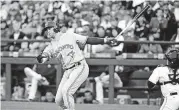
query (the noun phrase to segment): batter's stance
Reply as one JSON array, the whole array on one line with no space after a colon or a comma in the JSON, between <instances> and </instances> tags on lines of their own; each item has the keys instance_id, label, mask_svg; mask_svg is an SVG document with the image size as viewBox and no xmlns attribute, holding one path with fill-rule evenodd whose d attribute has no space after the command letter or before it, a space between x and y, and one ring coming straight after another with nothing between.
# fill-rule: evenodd
<instances>
[{"instance_id":1,"label":"batter's stance","mask_svg":"<svg viewBox=\"0 0 179 110\"><path fill-rule=\"evenodd\" d=\"M83 36L78 34L74 33L71 31L62 32L59 27L55 22L48 22L46 25L45 30L47 30L47 37L51 39L50 43L38 57L37 55L37 59L39 63L43 63L47 61L51 58L57 58L62 64L64 70L64 74L58 88L56 96L55 101L60 107L66 110L75 110L75 105L73 95L83 82L87 79L89 72L89 68L86 62L82 52L79 47L80 46L85 46L86 43L91 44L107 44L111 46L116 46L120 44L114 39L107 39L92 37Z\"/></svg>"},{"instance_id":2,"label":"batter's stance","mask_svg":"<svg viewBox=\"0 0 179 110\"><path fill-rule=\"evenodd\" d=\"M177 110L179 107L179 50L175 49L173 49L171 50L165 54L168 61L168 65L160 66L157 67L153 72L149 78L148 83L149 90L151 90L156 86L154 85L159 84L161 87L161 91L164 97L164 101L160 109L161 110Z\"/></svg>"}]
</instances>

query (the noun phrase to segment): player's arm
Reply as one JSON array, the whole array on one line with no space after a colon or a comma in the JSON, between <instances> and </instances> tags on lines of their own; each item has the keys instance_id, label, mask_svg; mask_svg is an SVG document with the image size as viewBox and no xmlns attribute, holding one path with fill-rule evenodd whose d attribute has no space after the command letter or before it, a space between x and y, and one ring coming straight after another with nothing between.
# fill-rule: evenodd
<instances>
[{"instance_id":1,"label":"player's arm","mask_svg":"<svg viewBox=\"0 0 179 110\"><path fill-rule=\"evenodd\" d=\"M44 63L49 60L49 59L48 55L46 55L42 53L41 54L37 56L37 61L40 63Z\"/></svg>"},{"instance_id":2,"label":"player's arm","mask_svg":"<svg viewBox=\"0 0 179 110\"><path fill-rule=\"evenodd\" d=\"M92 37L88 37L86 43L89 44L95 45L98 44L107 44L112 46L116 46L120 44L116 39L110 38L102 38Z\"/></svg>"},{"instance_id":3,"label":"player's arm","mask_svg":"<svg viewBox=\"0 0 179 110\"><path fill-rule=\"evenodd\" d=\"M155 85L153 82L149 81L148 80L147 86L148 84L148 88L151 92L152 89L154 89Z\"/></svg>"},{"instance_id":4,"label":"player's arm","mask_svg":"<svg viewBox=\"0 0 179 110\"><path fill-rule=\"evenodd\" d=\"M159 72L160 68L158 67L156 68L155 68L148 80L148 83L147 83L149 91L150 92L154 89L155 89L157 83L159 79Z\"/></svg>"},{"instance_id":5,"label":"player's arm","mask_svg":"<svg viewBox=\"0 0 179 110\"><path fill-rule=\"evenodd\" d=\"M86 43L89 44L95 45L98 44L105 44L107 41L107 39L94 37L88 37Z\"/></svg>"},{"instance_id":6,"label":"player's arm","mask_svg":"<svg viewBox=\"0 0 179 110\"><path fill-rule=\"evenodd\" d=\"M37 56L37 61L40 63L44 63L50 59L52 55L52 48L49 44L44 50L44 51Z\"/></svg>"},{"instance_id":7,"label":"player's arm","mask_svg":"<svg viewBox=\"0 0 179 110\"><path fill-rule=\"evenodd\" d=\"M104 38L90 37L81 35L74 33L73 33L76 39L76 41L81 43L82 44L89 44L93 45L102 44L107 44L111 46L116 46L120 44L116 39L112 38Z\"/></svg>"}]
</instances>

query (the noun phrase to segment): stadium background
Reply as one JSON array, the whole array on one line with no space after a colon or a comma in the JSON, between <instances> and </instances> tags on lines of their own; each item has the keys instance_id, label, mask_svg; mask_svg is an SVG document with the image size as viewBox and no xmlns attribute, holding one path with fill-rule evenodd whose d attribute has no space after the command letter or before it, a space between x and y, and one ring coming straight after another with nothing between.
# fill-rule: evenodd
<instances>
[{"instance_id":1,"label":"stadium background","mask_svg":"<svg viewBox=\"0 0 179 110\"><path fill-rule=\"evenodd\" d=\"M42 42L35 42L38 40L46 40L46 35L42 30L46 21L51 20L58 22L63 28L65 30L69 28L75 32L83 35L87 35L97 37L115 37L127 24L148 2L152 8L124 33L124 38L119 40L126 41L138 41L150 42L160 41L169 45L155 45L153 49L145 49L147 46L134 44L122 45L117 49L112 49L104 46L95 46L87 45L84 51L87 59L92 59L92 61L87 62L94 66L90 66L90 74L89 78L98 76L102 72L104 72L106 68L105 64L109 65L109 72L114 74L114 65L137 66L137 71L133 72L130 81L134 80L134 86L129 85L123 88L117 88L123 90L127 90L130 92L123 94L126 96L132 96L132 99L138 100L139 105L129 104L128 99L123 99L124 103L120 103L120 99L123 95L119 92L114 91L112 83L110 85L109 90L105 90L105 97L106 103L117 103L117 105L107 105L109 104L99 105L77 104L77 110L89 108L100 109L126 109L124 110L133 109L146 109L153 110L158 109L161 101L161 95L159 90L154 94L150 95L150 102L148 99L149 95L146 88L146 81L155 66L162 63L165 65L164 54L169 48L174 47L178 48L178 45L172 45L170 44L178 42L178 23L179 19L178 15L179 5L178 1L151 1L143 2L146 0L138 1L86 1L82 1L23 1L1 1L1 37L1 90L2 110L21 109L57 109L55 103L31 102L26 102L25 98L21 99L13 99L12 95L14 87L19 85L24 87L26 82L23 80L25 76L23 70L24 67L37 63L34 58L43 48L46 43ZM57 79L54 85L59 83L61 70L57 70ZM52 89L54 94L57 87L52 85L47 89ZM158 18L162 17L159 25L154 25L158 22L153 22ZM18 39L14 37L19 31L23 33ZM105 60L110 58L112 63L108 64L106 61ZM94 60L99 61L98 63L104 66L97 66L97 64ZM116 95L122 96L118 99L116 99ZM19 39L25 41L18 42ZM23 62L19 66L19 62ZM14 102L6 102L10 100ZM111 78L112 82L115 79ZM115 96L115 102L113 99Z\"/></svg>"}]
</instances>

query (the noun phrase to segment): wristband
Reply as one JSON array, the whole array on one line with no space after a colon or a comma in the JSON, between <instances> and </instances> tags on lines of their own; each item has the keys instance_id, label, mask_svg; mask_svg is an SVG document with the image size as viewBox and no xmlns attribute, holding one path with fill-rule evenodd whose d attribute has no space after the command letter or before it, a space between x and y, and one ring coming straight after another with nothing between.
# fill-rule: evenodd
<instances>
[{"instance_id":1,"label":"wristband","mask_svg":"<svg viewBox=\"0 0 179 110\"><path fill-rule=\"evenodd\" d=\"M104 38L104 43L106 44L108 40L106 39L108 38Z\"/></svg>"}]
</instances>

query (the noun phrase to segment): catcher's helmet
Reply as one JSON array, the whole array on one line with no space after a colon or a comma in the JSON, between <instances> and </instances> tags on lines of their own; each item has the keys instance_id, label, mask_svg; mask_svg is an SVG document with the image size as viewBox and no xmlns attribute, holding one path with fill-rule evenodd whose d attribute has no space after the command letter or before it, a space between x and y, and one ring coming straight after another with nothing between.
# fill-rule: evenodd
<instances>
[{"instance_id":1,"label":"catcher's helmet","mask_svg":"<svg viewBox=\"0 0 179 110\"><path fill-rule=\"evenodd\" d=\"M175 64L179 65L179 50L177 49L172 49L168 51L165 55L167 59L171 64L174 64L177 65Z\"/></svg>"}]
</instances>

